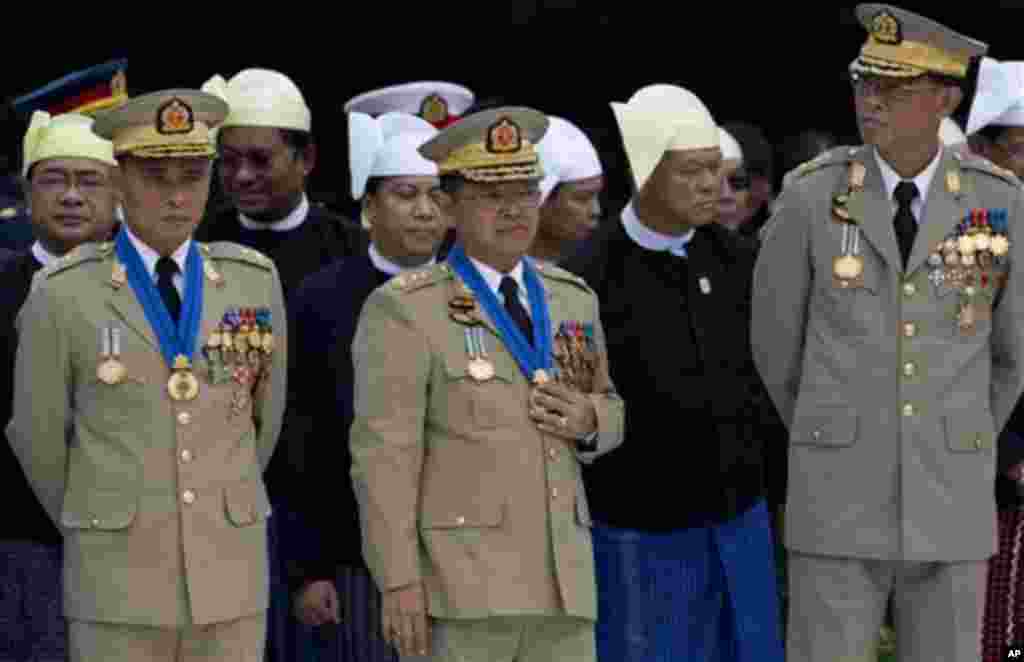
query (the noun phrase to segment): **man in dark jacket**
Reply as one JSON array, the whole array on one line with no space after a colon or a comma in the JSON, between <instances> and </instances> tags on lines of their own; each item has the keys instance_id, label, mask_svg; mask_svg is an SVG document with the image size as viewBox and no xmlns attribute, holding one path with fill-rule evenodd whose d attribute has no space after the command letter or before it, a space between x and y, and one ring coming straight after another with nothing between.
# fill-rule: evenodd
<instances>
[{"instance_id":1,"label":"man in dark jacket","mask_svg":"<svg viewBox=\"0 0 1024 662\"><path fill-rule=\"evenodd\" d=\"M203 221L194 238L203 242L230 241L250 247L271 258L279 271L290 319L292 298L301 280L338 259L365 252L368 240L365 230L308 201L306 182L316 163L316 150L311 131L311 114L298 87L286 75L266 69L249 69L238 73L229 82L215 75L202 89L224 97L232 110L218 133L220 188L232 205ZM276 515L271 519L271 604L268 616L268 662L280 662L302 654L303 646L291 615L286 578L289 573L280 559L293 556L285 547L299 547L307 529L295 516L305 445L303 421L296 414L294 386L303 379L292 364L289 370L288 405L278 446L264 477ZM297 351L293 335L289 334L289 355Z\"/></svg>"},{"instance_id":2,"label":"man in dark jacket","mask_svg":"<svg viewBox=\"0 0 1024 662\"><path fill-rule=\"evenodd\" d=\"M749 290L754 254L715 221L720 187L721 156L718 128L701 102L685 89L656 84L638 91L627 104L613 104L638 192L617 221L601 228L587 247L564 266L583 276L599 295L613 379L629 406L624 444L601 463L587 466L583 474L593 520L600 617L597 627L598 658L626 662L654 660L782 660L782 651L771 534L763 487L762 447L757 428L766 402L750 356L748 328Z\"/></svg>"}]
</instances>

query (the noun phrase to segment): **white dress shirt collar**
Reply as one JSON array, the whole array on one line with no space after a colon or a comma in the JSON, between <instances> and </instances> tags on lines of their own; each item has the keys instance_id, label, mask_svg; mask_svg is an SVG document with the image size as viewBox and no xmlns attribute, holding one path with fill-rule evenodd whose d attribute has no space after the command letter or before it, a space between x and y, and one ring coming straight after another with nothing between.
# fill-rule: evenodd
<instances>
[{"instance_id":1,"label":"white dress shirt collar","mask_svg":"<svg viewBox=\"0 0 1024 662\"><path fill-rule=\"evenodd\" d=\"M403 267L385 257L381 254L373 243L371 243L368 250L370 259L374 267L378 270L390 276L394 276L409 269L409 267ZM436 261L436 258L432 258L421 266L433 265Z\"/></svg>"},{"instance_id":2,"label":"white dress shirt collar","mask_svg":"<svg viewBox=\"0 0 1024 662\"><path fill-rule=\"evenodd\" d=\"M304 192L298 206L283 219L269 223L261 223L248 218L239 211L239 222L245 228L251 230L268 230L278 232L283 232L293 230L301 226L307 217L310 210L310 205L307 197Z\"/></svg>"},{"instance_id":3,"label":"white dress shirt collar","mask_svg":"<svg viewBox=\"0 0 1024 662\"><path fill-rule=\"evenodd\" d=\"M940 148L931 162L917 175L912 179L918 190L919 196L912 202L911 209L916 219L920 222L921 216L932 181L940 163L944 150ZM886 192L887 199L895 204L893 197L896 186L904 180L881 156L877 149L873 149L874 154L881 172Z\"/></svg>"},{"instance_id":4,"label":"white dress shirt collar","mask_svg":"<svg viewBox=\"0 0 1024 662\"><path fill-rule=\"evenodd\" d=\"M626 206L621 215L621 219L627 235L637 244L643 248L653 251L668 251L674 255L686 257L686 246L695 234L694 228L679 236L666 235L653 230L642 223L635 210L632 202Z\"/></svg>"},{"instance_id":5,"label":"white dress shirt collar","mask_svg":"<svg viewBox=\"0 0 1024 662\"><path fill-rule=\"evenodd\" d=\"M521 259L512 270L507 274L503 274L492 267L471 257L468 258L477 269L487 284L501 302L504 303L504 298L499 289L502 279L507 275L512 277L516 283L518 287L517 293L521 302L528 312L530 311L529 304L528 295L523 277L523 263Z\"/></svg>"},{"instance_id":6,"label":"white dress shirt collar","mask_svg":"<svg viewBox=\"0 0 1024 662\"><path fill-rule=\"evenodd\" d=\"M159 254L136 237L127 225L124 225L128 237L140 256L151 278L155 282L157 278L156 270L156 264L160 257ZM186 260L191 243L191 239L187 239L170 256L179 267L179 272L174 276L173 281L180 294L183 287L183 275L185 274Z\"/></svg>"},{"instance_id":7,"label":"white dress shirt collar","mask_svg":"<svg viewBox=\"0 0 1024 662\"><path fill-rule=\"evenodd\" d=\"M46 250L39 241L35 241L31 247L32 256L44 267L48 266L57 260L59 256L53 254Z\"/></svg>"}]
</instances>

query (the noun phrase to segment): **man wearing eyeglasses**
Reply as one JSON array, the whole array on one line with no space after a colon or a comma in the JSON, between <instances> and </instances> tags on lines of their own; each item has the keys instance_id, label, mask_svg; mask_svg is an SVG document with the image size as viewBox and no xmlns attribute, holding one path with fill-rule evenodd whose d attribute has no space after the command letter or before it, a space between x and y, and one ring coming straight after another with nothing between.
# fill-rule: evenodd
<instances>
[{"instance_id":1,"label":"man wearing eyeglasses","mask_svg":"<svg viewBox=\"0 0 1024 662\"><path fill-rule=\"evenodd\" d=\"M354 374L354 421L350 435L353 483L360 508L365 561L383 595L382 628L405 659L594 662L594 627L597 611L589 514L579 464L592 461L621 443L625 408L610 379L597 298L579 277L526 257L537 231L542 171L535 148L548 126L548 117L530 108L500 107L467 116L418 148L421 154L438 165L459 240L443 263L402 274L375 290L364 305L352 347Z\"/></svg>"},{"instance_id":2,"label":"man wearing eyeglasses","mask_svg":"<svg viewBox=\"0 0 1024 662\"><path fill-rule=\"evenodd\" d=\"M1024 212L1024 192L1014 176L984 160L957 154L939 144L939 124L958 107L970 58L981 55L987 47L924 17L887 5L861 4L856 14L870 34L851 68L855 111L865 146L833 150L794 171L768 227L755 272L752 335L757 365L791 435L786 525L790 598L787 661L864 660L873 654L888 599L892 598L899 661L962 661L979 659L984 562L995 552L995 442L1024 386L1020 369L1024 339L1016 266L1024 255L1015 227Z\"/></svg>"}]
</instances>

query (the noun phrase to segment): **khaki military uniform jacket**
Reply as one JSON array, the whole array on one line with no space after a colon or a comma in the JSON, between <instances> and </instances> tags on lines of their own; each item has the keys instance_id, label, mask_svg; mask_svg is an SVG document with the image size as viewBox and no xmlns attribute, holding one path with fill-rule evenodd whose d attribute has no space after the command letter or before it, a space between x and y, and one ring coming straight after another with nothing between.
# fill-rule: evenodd
<instances>
[{"instance_id":1,"label":"khaki military uniform jacket","mask_svg":"<svg viewBox=\"0 0 1024 662\"><path fill-rule=\"evenodd\" d=\"M589 461L621 444L625 408L608 377L606 350L596 297L581 279L557 268L539 265L554 331L566 320L594 325L598 362L591 399L596 408L599 431L598 450L582 456L564 441L541 433L528 415L531 387L482 310L486 347L495 368L495 378L479 383L468 376L464 327L449 316L449 302L461 284L448 265L441 264L394 279L376 290L365 303L353 345L355 377L354 422L351 430L352 474L361 512L365 559L380 589L387 590L422 581L427 589L430 615L441 618L473 618L518 614L564 614L589 619L596 618L595 582L588 510L580 473L580 461Z\"/></svg>"},{"instance_id":2,"label":"khaki military uniform jacket","mask_svg":"<svg viewBox=\"0 0 1024 662\"><path fill-rule=\"evenodd\" d=\"M223 622L259 612L267 607L268 577L265 521L270 512L261 474L272 453L280 428L285 392L285 318L279 281L272 263L258 253L227 243L199 246L207 270L198 343L204 343L231 307L269 307L276 342L267 373L240 408L235 396L240 386L231 379L210 381L207 363L198 349L194 361L201 391L194 401L172 401L166 388L169 372L156 337L130 284L116 278L114 245L86 245L36 275L33 290L20 314L13 417L7 435L38 497L64 534L65 615L76 620L161 626ZM104 327L119 327L121 358L128 376L120 383L109 385L96 378Z\"/></svg>"},{"instance_id":3,"label":"khaki military uniform jacket","mask_svg":"<svg viewBox=\"0 0 1024 662\"><path fill-rule=\"evenodd\" d=\"M893 225L896 206L888 198L872 148L838 148L791 174L765 235L755 274L752 334L754 357L773 399L789 429L791 441L785 540L790 549L808 554L909 561L982 560L994 553L995 521L993 490L996 439L1021 392L1024 331L1020 270L1024 262L1022 190L1015 177L983 160L944 151L927 195L912 252L904 273ZM964 290L933 279L928 257L973 208L1004 209L1008 212L1010 246L1006 265L994 267L987 282L994 295L991 316L980 315L969 333L957 323ZM860 226L863 281L844 288L833 283L833 259L840 254L843 224L836 221L834 196L845 193L854 163L865 171L863 190L848 197L847 212Z\"/></svg>"}]
</instances>

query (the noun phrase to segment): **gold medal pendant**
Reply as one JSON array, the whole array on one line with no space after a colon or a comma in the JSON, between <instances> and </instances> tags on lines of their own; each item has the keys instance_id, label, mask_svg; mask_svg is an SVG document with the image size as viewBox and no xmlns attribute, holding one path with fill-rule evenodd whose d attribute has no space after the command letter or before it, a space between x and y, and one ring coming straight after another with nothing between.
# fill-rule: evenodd
<instances>
[{"instance_id":1,"label":"gold medal pendant","mask_svg":"<svg viewBox=\"0 0 1024 662\"><path fill-rule=\"evenodd\" d=\"M858 255L844 255L833 258L833 276L834 286L842 289L846 289L863 286L863 258Z\"/></svg>"},{"instance_id":2,"label":"gold medal pendant","mask_svg":"<svg viewBox=\"0 0 1024 662\"><path fill-rule=\"evenodd\" d=\"M487 381L491 379L495 376L494 366L487 360L480 358L474 358L469 363L467 369L470 376L475 380L479 382Z\"/></svg>"},{"instance_id":3,"label":"gold medal pendant","mask_svg":"<svg viewBox=\"0 0 1024 662\"><path fill-rule=\"evenodd\" d=\"M179 355L175 360L172 373L168 380L167 385L168 392L171 398L176 401L191 401L197 397L200 389L198 380L192 371L190 362L185 356Z\"/></svg>"},{"instance_id":4,"label":"gold medal pendant","mask_svg":"<svg viewBox=\"0 0 1024 662\"><path fill-rule=\"evenodd\" d=\"M97 366L97 378L103 383L109 385L115 385L121 383L124 379L126 375L126 367L119 361L112 358L108 358Z\"/></svg>"}]
</instances>

